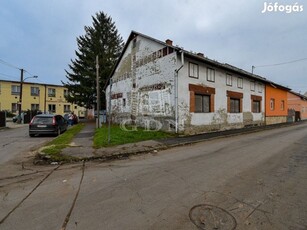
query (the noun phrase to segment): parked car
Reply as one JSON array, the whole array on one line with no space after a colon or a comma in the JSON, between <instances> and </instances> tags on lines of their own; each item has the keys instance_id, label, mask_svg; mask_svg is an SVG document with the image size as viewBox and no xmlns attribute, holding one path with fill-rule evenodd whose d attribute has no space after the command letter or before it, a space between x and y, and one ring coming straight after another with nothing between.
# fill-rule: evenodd
<instances>
[{"instance_id":1,"label":"parked car","mask_svg":"<svg viewBox=\"0 0 307 230\"><path fill-rule=\"evenodd\" d=\"M57 136L66 131L68 126L67 122L64 118L64 117L60 115L48 114L41 114L34 116L32 120L29 125L29 136L32 137L36 135L40 135L44 134L55 135Z\"/></svg>"},{"instance_id":2,"label":"parked car","mask_svg":"<svg viewBox=\"0 0 307 230\"><path fill-rule=\"evenodd\" d=\"M79 123L79 119L77 115L76 116L73 112L71 113L64 114L64 118L68 123L68 125L72 125L77 124Z\"/></svg>"}]
</instances>

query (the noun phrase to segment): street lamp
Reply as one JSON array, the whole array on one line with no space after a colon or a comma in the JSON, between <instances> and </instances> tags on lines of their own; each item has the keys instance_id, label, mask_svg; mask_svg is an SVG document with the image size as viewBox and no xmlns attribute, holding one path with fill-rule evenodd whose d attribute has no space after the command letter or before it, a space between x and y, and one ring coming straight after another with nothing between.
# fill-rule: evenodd
<instances>
[{"instance_id":1,"label":"street lamp","mask_svg":"<svg viewBox=\"0 0 307 230\"><path fill-rule=\"evenodd\" d=\"M23 77L24 69L20 69L21 71L20 86L19 104L18 112L19 114L18 122L21 123L21 118L22 102L22 95L23 83L26 79L33 78L38 78L38 76L32 76L24 78Z\"/></svg>"}]
</instances>

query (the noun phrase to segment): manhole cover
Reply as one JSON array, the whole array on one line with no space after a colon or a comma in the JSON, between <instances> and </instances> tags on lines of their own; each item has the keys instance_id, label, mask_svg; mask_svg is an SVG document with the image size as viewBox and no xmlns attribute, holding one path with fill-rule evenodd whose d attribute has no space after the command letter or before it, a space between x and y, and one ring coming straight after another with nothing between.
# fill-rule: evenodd
<instances>
[{"instance_id":1,"label":"manhole cover","mask_svg":"<svg viewBox=\"0 0 307 230\"><path fill-rule=\"evenodd\" d=\"M200 229L211 230L211 229L226 230L232 230L236 228L237 224L236 220L235 219L230 213L223 209L212 205L202 204L200 205L194 206L190 211L189 216L191 221Z\"/></svg>"}]
</instances>

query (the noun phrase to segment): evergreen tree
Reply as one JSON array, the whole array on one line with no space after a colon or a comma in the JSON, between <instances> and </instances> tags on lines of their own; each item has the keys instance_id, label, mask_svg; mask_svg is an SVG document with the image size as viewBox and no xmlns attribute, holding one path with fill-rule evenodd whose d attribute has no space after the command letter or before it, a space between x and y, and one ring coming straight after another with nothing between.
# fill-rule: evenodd
<instances>
[{"instance_id":1,"label":"evergreen tree","mask_svg":"<svg viewBox=\"0 0 307 230\"><path fill-rule=\"evenodd\" d=\"M96 103L96 57L98 54L99 60L99 66L100 92L102 109L105 109L105 95L104 90L111 72L118 58L123 47L123 41L117 30L114 22L112 22L112 18L102 12L98 12L95 16L92 16L93 21L92 26L85 26L85 35L78 37L77 40L78 50L75 52L76 56L76 60L71 60L71 64L69 66L70 71L65 70L68 81L66 83L62 82L64 86L68 88L69 94L65 97L67 101L84 107L89 108Z\"/></svg>"}]
</instances>

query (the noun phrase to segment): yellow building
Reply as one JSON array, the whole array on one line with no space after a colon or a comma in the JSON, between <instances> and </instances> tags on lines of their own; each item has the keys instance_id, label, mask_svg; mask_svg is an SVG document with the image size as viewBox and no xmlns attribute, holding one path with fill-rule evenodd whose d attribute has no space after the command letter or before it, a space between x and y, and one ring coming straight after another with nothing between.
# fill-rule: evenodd
<instances>
[{"instance_id":1,"label":"yellow building","mask_svg":"<svg viewBox=\"0 0 307 230\"><path fill-rule=\"evenodd\" d=\"M82 107L70 103L65 100L65 95L68 94L68 90L64 87L60 85L44 84L25 82L24 81L22 85L21 108L22 111L33 110L39 110L45 113L61 114L62 115L69 112L74 111L74 113L80 117L84 117L86 109ZM20 88L21 84L17 81L12 81L0 80L0 111L3 110L9 111L16 114L18 113L18 106L20 102Z\"/></svg>"}]
</instances>

